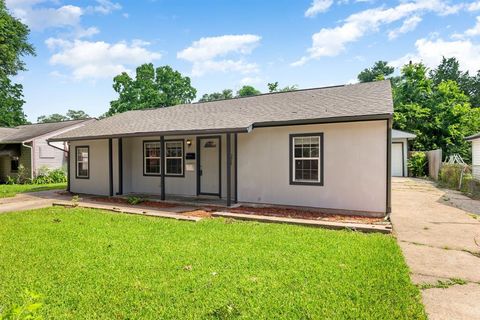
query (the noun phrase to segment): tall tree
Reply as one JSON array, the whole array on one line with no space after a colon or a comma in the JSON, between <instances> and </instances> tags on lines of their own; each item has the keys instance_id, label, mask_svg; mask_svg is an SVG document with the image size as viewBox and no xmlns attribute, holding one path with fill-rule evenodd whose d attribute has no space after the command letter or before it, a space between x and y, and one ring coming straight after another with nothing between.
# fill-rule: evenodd
<instances>
[{"instance_id":1,"label":"tall tree","mask_svg":"<svg viewBox=\"0 0 480 320\"><path fill-rule=\"evenodd\" d=\"M246 85L245 85L237 91L237 97L244 97L257 95L262 93L257 89L252 86Z\"/></svg>"},{"instance_id":2,"label":"tall tree","mask_svg":"<svg viewBox=\"0 0 480 320\"><path fill-rule=\"evenodd\" d=\"M269 90L270 93L277 92L284 92L296 90L298 89L298 86L296 85L287 86L282 88L279 88L279 84L278 82L274 82L272 83L268 83L267 86Z\"/></svg>"},{"instance_id":3,"label":"tall tree","mask_svg":"<svg viewBox=\"0 0 480 320\"><path fill-rule=\"evenodd\" d=\"M384 61L378 61L374 63L373 67L364 69L364 70L359 73L357 77L360 83L361 82L369 82L387 79L389 77L393 74L394 70L394 68L390 66L388 66L388 62Z\"/></svg>"},{"instance_id":4,"label":"tall tree","mask_svg":"<svg viewBox=\"0 0 480 320\"><path fill-rule=\"evenodd\" d=\"M205 102L218 100L229 99L233 98L233 91L230 89L225 89L221 91L223 92L216 92L209 94L204 94L200 100L199 98L199 102Z\"/></svg>"},{"instance_id":5,"label":"tall tree","mask_svg":"<svg viewBox=\"0 0 480 320\"><path fill-rule=\"evenodd\" d=\"M72 120L79 120L86 119L90 118L90 116L82 110L75 110L69 109L65 115L60 114L56 113L49 115L48 116L44 115L38 117L37 120L38 123L45 123L58 122Z\"/></svg>"},{"instance_id":6,"label":"tall tree","mask_svg":"<svg viewBox=\"0 0 480 320\"><path fill-rule=\"evenodd\" d=\"M10 78L18 74L18 72L26 70L24 61L21 59L27 55L35 55L34 47L28 41L28 37L29 31L28 27L10 14L6 8L4 0L0 0L0 126L5 126L10 127L26 123L26 117L23 111L23 89L22 85L13 83Z\"/></svg>"},{"instance_id":7,"label":"tall tree","mask_svg":"<svg viewBox=\"0 0 480 320\"><path fill-rule=\"evenodd\" d=\"M196 89L191 86L191 82L189 77L184 77L177 71L168 66L154 68L152 63L140 65L136 70L136 75L134 80L125 72L122 73L114 78L113 88L119 95L118 99L111 101L107 115L111 115L131 110L136 110L160 107L166 107L184 103L189 103L196 97Z\"/></svg>"}]
</instances>

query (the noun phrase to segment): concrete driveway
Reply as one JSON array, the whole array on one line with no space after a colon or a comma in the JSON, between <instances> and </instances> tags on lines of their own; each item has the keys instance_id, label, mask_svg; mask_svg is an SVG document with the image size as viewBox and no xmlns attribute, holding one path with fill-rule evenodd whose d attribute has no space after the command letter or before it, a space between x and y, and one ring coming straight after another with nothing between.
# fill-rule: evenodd
<instances>
[{"instance_id":1,"label":"concrete driveway","mask_svg":"<svg viewBox=\"0 0 480 320\"><path fill-rule=\"evenodd\" d=\"M394 231L411 271L411 275L413 282L419 285L422 290L422 298L430 319L480 319L480 201L471 200L457 192L438 189L432 182L424 180L407 178L394 178L392 182L392 220Z\"/></svg>"},{"instance_id":2,"label":"concrete driveway","mask_svg":"<svg viewBox=\"0 0 480 320\"><path fill-rule=\"evenodd\" d=\"M0 213L25 210L42 208L51 206L54 201L61 200L71 199L71 196L63 196L57 193L60 190L50 190L46 191L42 191L29 193L18 193L15 197L5 198L0 198Z\"/></svg>"}]
</instances>

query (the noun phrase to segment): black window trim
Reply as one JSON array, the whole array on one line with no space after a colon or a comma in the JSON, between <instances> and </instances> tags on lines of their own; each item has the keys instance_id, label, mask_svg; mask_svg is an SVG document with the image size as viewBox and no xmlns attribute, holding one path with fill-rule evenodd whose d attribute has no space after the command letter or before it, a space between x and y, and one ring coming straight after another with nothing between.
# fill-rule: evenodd
<instances>
[{"instance_id":1,"label":"black window trim","mask_svg":"<svg viewBox=\"0 0 480 320\"><path fill-rule=\"evenodd\" d=\"M165 139L164 142L164 148L166 148L166 143L169 142L182 142L182 173L181 175L177 174L165 174L165 177L176 177L181 178L185 177L185 139ZM142 143L143 152L142 155L142 170L143 176L161 177L161 173L146 173L145 170L145 143L153 142L160 143L160 140L143 140ZM166 165L166 158L165 156L163 160L160 156L160 161L164 161L164 165ZM165 151L164 154L166 154ZM166 166L165 169L166 171Z\"/></svg>"},{"instance_id":2,"label":"black window trim","mask_svg":"<svg viewBox=\"0 0 480 320\"><path fill-rule=\"evenodd\" d=\"M315 133L308 133L290 134L289 137L289 181L290 185L299 185L320 186L324 186L324 132L317 132ZM294 181L293 155L294 149L293 142L294 138L299 137L308 137L310 136L318 136L320 139L320 147L319 145L320 151L320 182Z\"/></svg>"},{"instance_id":3,"label":"black window trim","mask_svg":"<svg viewBox=\"0 0 480 320\"><path fill-rule=\"evenodd\" d=\"M79 146L75 146L75 175L76 179L89 179L90 177L90 149L88 145L83 145ZM87 176L79 176L78 173L78 149L80 148L86 148L87 150L88 155L87 172L88 173Z\"/></svg>"}]
</instances>

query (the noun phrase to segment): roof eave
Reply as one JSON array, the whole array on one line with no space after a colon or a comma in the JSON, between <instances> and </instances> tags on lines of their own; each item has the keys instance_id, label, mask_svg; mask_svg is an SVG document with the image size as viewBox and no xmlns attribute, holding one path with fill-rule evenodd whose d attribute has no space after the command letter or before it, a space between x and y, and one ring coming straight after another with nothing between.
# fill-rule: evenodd
<instances>
[{"instance_id":1,"label":"roof eave","mask_svg":"<svg viewBox=\"0 0 480 320\"><path fill-rule=\"evenodd\" d=\"M298 125L319 124L328 123L332 123L351 122L364 121L385 120L392 119L393 114L389 113L383 114L362 115L356 116L345 116L322 118L302 119L279 121L259 122L253 123L253 128L268 127L281 126Z\"/></svg>"}]
</instances>

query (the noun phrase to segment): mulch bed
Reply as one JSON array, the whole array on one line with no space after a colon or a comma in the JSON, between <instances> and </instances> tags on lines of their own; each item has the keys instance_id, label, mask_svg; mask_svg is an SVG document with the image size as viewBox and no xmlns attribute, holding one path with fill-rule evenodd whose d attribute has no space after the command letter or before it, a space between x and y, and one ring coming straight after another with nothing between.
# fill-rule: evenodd
<instances>
[{"instance_id":1,"label":"mulch bed","mask_svg":"<svg viewBox=\"0 0 480 320\"><path fill-rule=\"evenodd\" d=\"M176 207L179 205L165 202L163 202L146 200L136 205L141 206L142 206L154 208L171 208ZM126 199L122 198L118 198L114 197L110 198L106 197L97 197L91 199L98 202L111 203L129 205L130 205Z\"/></svg>"},{"instance_id":2,"label":"mulch bed","mask_svg":"<svg viewBox=\"0 0 480 320\"><path fill-rule=\"evenodd\" d=\"M199 209L199 210L190 211L186 212L183 212L182 215L189 216L204 218L208 218L211 217L211 212L213 211L207 211Z\"/></svg>"},{"instance_id":3,"label":"mulch bed","mask_svg":"<svg viewBox=\"0 0 480 320\"><path fill-rule=\"evenodd\" d=\"M358 216L348 215L340 215L330 214L314 211L304 210L289 208L267 207L251 207L242 206L235 208L230 208L223 211L225 211L233 213L250 214L290 218L294 218L314 220L320 220L338 222L338 221L347 222L371 224L376 224L385 222L383 218L378 218Z\"/></svg>"}]
</instances>

